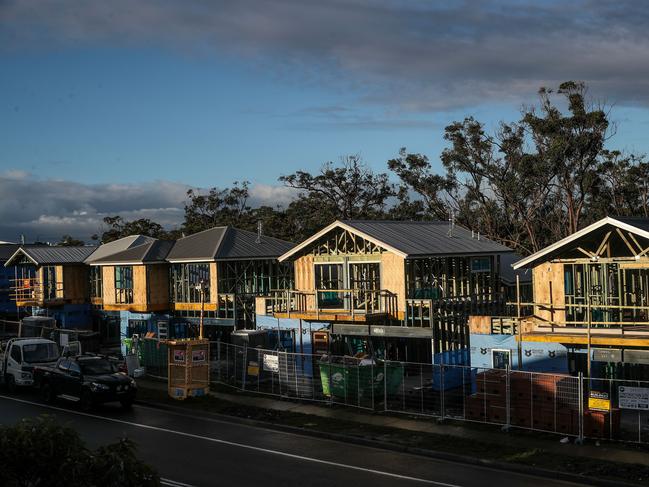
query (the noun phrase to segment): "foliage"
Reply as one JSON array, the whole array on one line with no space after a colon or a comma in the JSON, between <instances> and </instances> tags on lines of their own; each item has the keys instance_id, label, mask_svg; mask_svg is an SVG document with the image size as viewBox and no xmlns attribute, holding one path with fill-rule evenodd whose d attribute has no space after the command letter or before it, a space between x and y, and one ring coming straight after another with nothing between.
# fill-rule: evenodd
<instances>
[{"instance_id":1,"label":"foliage","mask_svg":"<svg viewBox=\"0 0 649 487\"><path fill-rule=\"evenodd\" d=\"M336 166L331 162L324 164L318 174L313 175L305 171L299 171L289 175L282 176L278 179L289 187L294 188L300 191L300 199L312 205L314 198L318 200L321 208L336 219L363 219L381 217L384 213L388 199L394 195L394 189L386 173L375 174L362 160L358 154L342 158L340 165Z\"/></svg>"},{"instance_id":2,"label":"foliage","mask_svg":"<svg viewBox=\"0 0 649 487\"><path fill-rule=\"evenodd\" d=\"M426 210L431 217L442 218L444 205L456 213L459 223L476 230L524 254L532 253L607 214L637 214L642 209L644 189L639 181L647 181L641 158L606 151L605 144L613 132L606 109L589 101L584 83L570 82L561 83L557 92L559 104L555 103L553 90L543 88L539 89L539 106L524 108L519 121L501 124L492 134L487 133L483 124L471 117L446 126L444 138L449 144L440 157L446 173L444 177L434 174L428 160L419 155L409 155L402 151L399 159L390 161L389 166L399 177L403 185L417 194L426 203ZM629 178L638 172L635 180Z\"/></svg>"},{"instance_id":3,"label":"foliage","mask_svg":"<svg viewBox=\"0 0 649 487\"><path fill-rule=\"evenodd\" d=\"M165 239L173 238L161 225L147 218L139 219L131 221L125 221L121 216L108 216L103 219L104 223L108 228L102 232L101 243L107 243L131 235L143 235L156 238Z\"/></svg>"},{"instance_id":4,"label":"foliage","mask_svg":"<svg viewBox=\"0 0 649 487\"><path fill-rule=\"evenodd\" d=\"M254 225L252 217L251 209L248 205L249 193L249 181L234 182L233 187L220 190L212 187L207 194L202 194L195 190L191 189L187 192L188 202L185 206L185 219L182 230L188 235L214 227L232 225L246 229Z\"/></svg>"},{"instance_id":5,"label":"foliage","mask_svg":"<svg viewBox=\"0 0 649 487\"><path fill-rule=\"evenodd\" d=\"M0 485L8 487L65 487L82 486L87 487L160 486L159 478L155 471L136 458L135 445L129 440L123 439L114 444L103 446L94 451L89 450L75 430L61 425L50 417L44 416L36 419L23 419L14 426L0 426Z\"/></svg>"},{"instance_id":6,"label":"foliage","mask_svg":"<svg viewBox=\"0 0 649 487\"><path fill-rule=\"evenodd\" d=\"M86 243L85 242L81 240L73 238L71 235L65 235L62 236L60 241L56 245L63 246L82 246Z\"/></svg>"}]
</instances>

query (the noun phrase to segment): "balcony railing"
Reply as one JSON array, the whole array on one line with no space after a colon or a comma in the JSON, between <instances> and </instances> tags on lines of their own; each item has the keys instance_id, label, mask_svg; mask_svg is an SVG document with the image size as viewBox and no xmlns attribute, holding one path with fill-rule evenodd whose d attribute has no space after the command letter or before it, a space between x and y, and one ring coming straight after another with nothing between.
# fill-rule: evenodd
<instances>
[{"instance_id":1,"label":"balcony railing","mask_svg":"<svg viewBox=\"0 0 649 487\"><path fill-rule=\"evenodd\" d=\"M444 319L448 316L461 314L472 315L502 314L504 307L504 303L502 297L499 293L486 293L462 296L444 297L436 299L406 299L405 320L405 326L422 327L432 327L435 319Z\"/></svg>"},{"instance_id":2,"label":"balcony railing","mask_svg":"<svg viewBox=\"0 0 649 487\"><path fill-rule=\"evenodd\" d=\"M133 304L134 300L134 292L132 288L115 288L115 304Z\"/></svg>"},{"instance_id":3,"label":"balcony railing","mask_svg":"<svg viewBox=\"0 0 649 487\"><path fill-rule=\"evenodd\" d=\"M519 303L519 306L537 310L529 315L523 314L523 319L528 321L533 328L539 331L549 332L565 332L569 330L576 332L585 332L589 328L598 333L617 333L622 335L626 333L631 334L635 332L649 332L649 306L643 305L600 304L593 301L589 303L586 301L582 303L569 302L561 303L529 302ZM540 316L541 312L547 316ZM509 305L517 303L506 303Z\"/></svg>"},{"instance_id":4,"label":"balcony railing","mask_svg":"<svg viewBox=\"0 0 649 487\"><path fill-rule=\"evenodd\" d=\"M62 298L63 294L63 282L51 282L43 283L41 279L37 278L22 278L20 279L15 279L11 281L10 295L11 299L18 303L29 305L30 304L34 305L56 300Z\"/></svg>"},{"instance_id":5,"label":"balcony railing","mask_svg":"<svg viewBox=\"0 0 649 487\"><path fill-rule=\"evenodd\" d=\"M339 315L344 314L349 315L353 318L357 316L367 316L381 314L396 316L397 312L397 295L387 290L339 289L319 289L311 292L288 290L271 291L270 296L264 297L266 314L270 315L278 313L288 314L295 313L305 313L314 314L317 319L322 315Z\"/></svg>"}]
</instances>

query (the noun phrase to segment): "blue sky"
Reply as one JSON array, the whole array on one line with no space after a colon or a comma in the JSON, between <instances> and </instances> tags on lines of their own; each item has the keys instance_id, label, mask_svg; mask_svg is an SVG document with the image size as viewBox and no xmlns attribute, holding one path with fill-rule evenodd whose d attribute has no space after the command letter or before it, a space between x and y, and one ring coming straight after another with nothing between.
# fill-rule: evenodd
<instances>
[{"instance_id":1,"label":"blue sky","mask_svg":"<svg viewBox=\"0 0 649 487\"><path fill-rule=\"evenodd\" d=\"M70 0L13 0L0 6L0 187L6 196L0 204L0 239L14 240L20 232L49 239L70 232L86 237L100 228L102 216L119 213L127 217L149 216L171 226L178 224L187 187L224 187L236 180L251 180L258 201L283 203L291 196L278 185L277 176L300 170L317 170L322 163L359 152L370 166L381 171L401 147L428 155L435 165L443 146L443 129L446 124L472 114L492 128L501 120L514 121L522 104L534 103L536 89L570 79L586 80L594 98L613 103L611 118L619 125L609 147L644 154L649 148L646 135L649 124L649 36L646 31L649 9L644 2L581 0L566 2L530 2L521 0L451 1L445 3L345 0L216 1L128 0L77 3ZM38 188L43 198L33 203L30 188Z\"/></svg>"},{"instance_id":2,"label":"blue sky","mask_svg":"<svg viewBox=\"0 0 649 487\"><path fill-rule=\"evenodd\" d=\"M443 125L467 113L480 114L481 118L516 115L515 107L474 107L450 112L414 114L393 113L387 108L358 102L359 93L353 88L351 93L307 81L268 75L263 66L214 55L199 55L153 48L99 46L5 52L1 59L9 74L0 78L2 110L0 129L6 137L0 149L0 159L7 168L25 170L44 178L63 178L87 183L145 181L158 177L198 186L227 185L239 178L259 183L276 184L278 175L301 169L316 169L324 162L351 153L361 153L366 161L380 171L385 169L385 162L402 148L434 155L441 150Z\"/></svg>"}]
</instances>

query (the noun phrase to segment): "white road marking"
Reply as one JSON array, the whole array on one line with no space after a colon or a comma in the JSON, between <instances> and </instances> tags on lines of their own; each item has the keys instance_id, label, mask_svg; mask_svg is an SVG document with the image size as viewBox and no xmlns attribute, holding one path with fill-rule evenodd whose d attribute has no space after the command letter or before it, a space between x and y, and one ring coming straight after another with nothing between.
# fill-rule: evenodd
<instances>
[{"instance_id":1,"label":"white road marking","mask_svg":"<svg viewBox=\"0 0 649 487\"><path fill-rule=\"evenodd\" d=\"M164 478L160 479L162 485L173 487L193 487L192 485L172 480Z\"/></svg>"},{"instance_id":2,"label":"white road marking","mask_svg":"<svg viewBox=\"0 0 649 487\"><path fill-rule=\"evenodd\" d=\"M444 487L462 487L456 484L451 484L398 474L325 460L263 448L225 440L154 426L113 418L101 416L93 414L76 411L8 396L0 395L0 398L50 409L76 415L118 423L149 430L168 433L190 438L203 440L215 443L227 445L299 460L369 473L394 478Z\"/></svg>"}]
</instances>

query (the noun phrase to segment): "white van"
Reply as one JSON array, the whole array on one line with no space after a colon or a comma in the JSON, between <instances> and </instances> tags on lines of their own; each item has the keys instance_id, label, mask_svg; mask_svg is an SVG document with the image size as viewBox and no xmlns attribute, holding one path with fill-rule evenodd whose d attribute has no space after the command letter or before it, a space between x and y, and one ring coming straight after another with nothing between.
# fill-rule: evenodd
<instances>
[{"instance_id":1,"label":"white van","mask_svg":"<svg viewBox=\"0 0 649 487\"><path fill-rule=\"evenodd\" d=\"M7 388L11 391L15 390L16 386L33 386L33 376L32 371L35 365L54 365L60 356L58 345L54 341L43 338L14 338L0 345L0 382L4 382Z\"/></svg>"}]
</instances>

